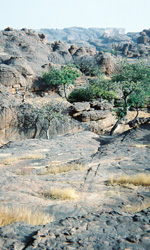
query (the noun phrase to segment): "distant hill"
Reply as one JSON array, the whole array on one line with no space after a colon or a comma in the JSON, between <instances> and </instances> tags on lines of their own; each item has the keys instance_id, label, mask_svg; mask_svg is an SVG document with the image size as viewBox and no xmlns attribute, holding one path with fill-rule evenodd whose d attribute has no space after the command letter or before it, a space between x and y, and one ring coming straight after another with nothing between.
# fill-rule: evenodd
<instances>
[{"instance_id":1,"label":"distant hill","mask_svg":"<svg viewBox=\"0 0 150 250\"><path fill-rule=\"evenodd\" d=\"M123 28L91 28L73 27L69 27L71 28L57 29L42 29L38 30L38 32L42 32L46 34L49 41L61 40L62 41L80 41L78 40L87 41L93 39L98 39L102 37L103 36L113 36L118 35L125 34L125 29Z\"/></svg>"},{"instance_id":2,"label":"distant hill","mask_svg":"<svg viewBox=\"0 0 150 250\"><path fill-rule=\"evenodd\" d=\"M85 46L93 48L95 48L99 51L103 49L106 50L111 50L114 43L122 46L122 44L129 43L136 43L138 36L139 38L139 33L129 33L125 34L125 29L123 28L91 28L73 27L69 27L71 28L57 29L41 29L37 30L38 33L42 33L46 34L47 39L49 42L60 41L64 42L70 45L71 44L75 44L80 47Z\"/></svg>"}]
</instances>

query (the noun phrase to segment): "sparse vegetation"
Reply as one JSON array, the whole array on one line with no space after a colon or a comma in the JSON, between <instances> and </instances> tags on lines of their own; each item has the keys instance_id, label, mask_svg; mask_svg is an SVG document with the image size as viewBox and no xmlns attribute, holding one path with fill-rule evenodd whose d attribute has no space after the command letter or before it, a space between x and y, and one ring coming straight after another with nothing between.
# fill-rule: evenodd
<instances>
[{"instance_id":1,"label":"sparse vegetation","mask_svg":"<svg viewBox=\"0 0 150 250\"><path fill-rule=\"evenodd\" d=\"M0 164L9 165L10 165L18 161L22 160L37 159L41 159L46 157L46 155L44 154L26 154L26 155L15 157L11 157L3 159L3 157L0 161Z\"/></svg>"},{"instance_id":2,"label":"sparse vegetation","mask_svg":"<svg viewBox=\"0 0 150 250\"><path fill-rule=\"evenodd\" d=\"M68 101L72 103L75 102L89 101L92 100L92 92L90 88L86 88L84 89L76 89L72 91L68 97Z\"/></svg>"},{"instance_id":3,"label":"sparse vegetation","mask_svg":"<svg viewBox=\"0 0 150 250\"><path fill-rule=\"evenodd\" d=\"M150 176L149 174L141 173L140 174L132 175L122 175L118 177L116 177L116 178L112 176L109 181L111 185L115 185L115 184L119 185L123 185L130 184L137 186L150 186Z\"/></svg>"},{"instance_id":4,"label":"sparse vegetation","mask_svg":"<svg viewBox=\"0 0 150 250\"><path fill-rule=\"evenodd\" d=\"M150 90L150 67L146 66L143 62L140 62L135 64L131 64L123 62L120 67L119 71L115 74L113 75L112 80L113 82L118 84L118 88L122 91L122 103L120 103L120 107L116 108L115 112L118 119L116 123L113 127L110 133L110 135L112 135L117 127L118 125L127 114L128 108L132 106L136 109L137 113L135 119L138 117L139 108L143 107L149 102Z\"/></svg>"},{"instance_id":5,"label":"sparse vegetation","mask_svg":"<svg viewBox=\"0 0 150 250\"><path fill-rule=\"evenodd\" d=\"M81 169L81 171L86 169L86 167L81 164L72 164L68 165L54 166L49 166L40 173L42 175L48 174L52 174L57 175L55 174L63 173L75 170L76 171L80 171Z\"/></svg>"},{"instance_id":6,"label":"sparse vegetation","mask_svg":"<svg viewBox=\"0 0 150 250\"><path fill-rule=\"evenodd\" d=\"M28 224L35 225L44 225L53 221L54 219L54 218L37 210L35 211L33 211L30 209L22 207L17 207L1 206L0 209L0 227L5 226L12 223L17 222L27 222Z\"/></svg>"},{"instance_id":7,"label":"sparse vegetation","mask_svg":"<svg viewBox=\"0 0 150 250\"><path fill-rule=\"evenodd\" d=\"M141 148L150 148L150 144L135 144L134 147Z\"/></svg>"},{"instance_id":8,"label":"sparse vegetation","mask_svg":"<svg viewBox=\"0 0 150 250\"><path fill-rule=\"evenodd\" d=\"M100 98L108 100L112 100L116 98L117 98L116 88L114 83L112 83L111 79L107 79L104 74L100 74L96 79L90 80L90 82L89 87L88 87L84 89L76 89L69 95L68 100L70 102L76 102L89 101L95 99L100 99Z\"/></svg>"},{"instance_id":9,"label":"sparse vegetation","mask_svg":"<svg viewBox=\"0 0 150 250\"><path fill-rule=\"evenodd\" d=\"M106 78L107 77L103 74L102 74L97 77L99 78L90 81L90 87L92 94L92 98L95 99L100 98L108 100L112 100L116 98L117 98L116 85L110 80L112 79Z\"/></svg>"},{"instance_id":10,"label":"sparse vegetation","mask_svg":"<svg viewBox=\"0 0 150 250\"><path fill-rule=\"evenodd\" d=\"M79 199L80 196L78 192L72 188L71 187L69 188L63 188L53 187L53 189L52 187L50 191L41 192L43 193L41 194L45 197L53 199L68 200L72 200Z\"/></svg>"},{"instance_id":11,"label":"sparse vegetation","mask_svg":"<svg viewBox=\"0 0 150 250\"><path fill-rule=\"evenodd\" d=\"M78 69L84 74L87 76L99 76L97 75L102 74L102 70L92 59L91 62L89 58L84 58L79 61L81 62L76 62L75 64Z\"/></svg>"},{"instance_id":12,"label":"sparse vegetation","mask_svg":"<svg viewBox=\"0 0 150 250\"><path fill-rule=\"evenodd\" d=\"M43 78L42 79L46 86L53 87L57 88L57 87L62 85L64 88L64 92L66 98L66 86L68 86L75 83L74 81L77 77L81 76L80 75L79 71L75 68L73 68L69 66L62 66L62 68L60 69L52 69L48 72L43 74Z\"/></svg>"}]
</instances>

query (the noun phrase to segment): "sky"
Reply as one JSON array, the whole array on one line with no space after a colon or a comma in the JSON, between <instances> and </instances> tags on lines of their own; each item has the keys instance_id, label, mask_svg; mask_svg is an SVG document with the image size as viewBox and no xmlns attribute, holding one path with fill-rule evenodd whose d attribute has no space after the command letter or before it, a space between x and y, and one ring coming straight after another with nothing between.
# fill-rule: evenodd
<instances>
[{"instance_id":1,"label":"sky","mask_svg":"<svg viewBox=\"0 0 150 250\"><path fill-rule=\"evenodd\" d=\"M0 0L0 31L7 27L12 27L15 29L27 28L32 29L49 28L60 29L68 27L81 27L88 28L92 27L97 28L125 28L125 32L138 32L150 28L150 0Z\"/></svg>"}]
</instances>

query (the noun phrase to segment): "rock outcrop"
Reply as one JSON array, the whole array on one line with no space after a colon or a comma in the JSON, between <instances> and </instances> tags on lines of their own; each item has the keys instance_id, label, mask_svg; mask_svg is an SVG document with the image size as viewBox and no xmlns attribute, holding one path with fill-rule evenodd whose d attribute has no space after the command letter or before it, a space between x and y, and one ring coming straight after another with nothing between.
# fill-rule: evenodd
<instances>
[{"instance_id":1,"label":"rock outcrop","mask_svg":"<svg viewBox=\"0 0 150 250\"><path fill-rule=\"evenodd\" d=\"M97 134L101 134L105 132L110 130L113 125L115 124L116 120L111 111L112 111L113 107L112 104L105 102L94 101L92 102L85 102L79 103L81 102L73 103L73 104L70 108L70 115L75 119L87 125L91 131L97 133Z\"/></svg>"},{"instance_id":2,"label":"rock outcrop","mask_svg":"<svg viewBox=\"0 0 150 250\"><path fill-rule=\"evenodd\" d=\"M1 170L1 204L5 205L9 203L9 208L17 206L30 207L35 211L37 208L44 212L54 216L54 221L43 226L39 225L35 226L22 222L14 223L0 228L0 246L2 250L25 249L32 250L37 249L67 249L71 248L76 249L133 249L149 249L150 244L149 233L150 210L146 206L150 201L148 187L128 185L124 186L113 186L108 181L112 174L116 177L124 174L133 175L140 174L144 172L149 176L149 166L150 156L149 152L150 136L150 127L147 125L125 133L117 137L99 136L87 131L65 136L58 136L50 140L26 140L19 142L15 141L11 142L0 148ZM80 194L80 199L72 201L47 198L42 195L45 190L47 191L53 187L62 188L67 187L74 187ZM62 165L66 167L59 172L51 173L53 166L58 169ZM73 164L74 168L65 172L69 163ZM79 170L75 167L78 163L82 164ZM145 208L143 209L141 204L145 204Z\"/></svg>"}]
</instances>

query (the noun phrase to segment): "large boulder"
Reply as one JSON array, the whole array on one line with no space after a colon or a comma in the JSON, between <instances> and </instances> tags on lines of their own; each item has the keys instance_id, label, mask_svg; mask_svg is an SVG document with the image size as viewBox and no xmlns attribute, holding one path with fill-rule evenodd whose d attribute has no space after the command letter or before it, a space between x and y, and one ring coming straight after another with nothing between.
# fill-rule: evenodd
<instances>
[{"instance_id":1,"label":"large boulder","mask_svg":"<svg viewBox=\"0 0 150 250\"><path fill-rule=\"evenodd\" d=\"M96 56L96 58L98 65L100 65L102 68L104 73L108 75L109 75L116 70L117 66L117 64L115 58L109 53L100 53L102 52L98 53Z\"/></svg>"},{"instance_id":2,"label":"large boulder","mask_svg":"<svg viewBox=\"0 0 150 250\"><path fill-rule=\"evenodd\" d=\"M139 44L146 44L150 41L149 40L148 36L143 34L142 36L141 34L140 38L139 36L137 42Z\"/></svg>"}]
</instances>

